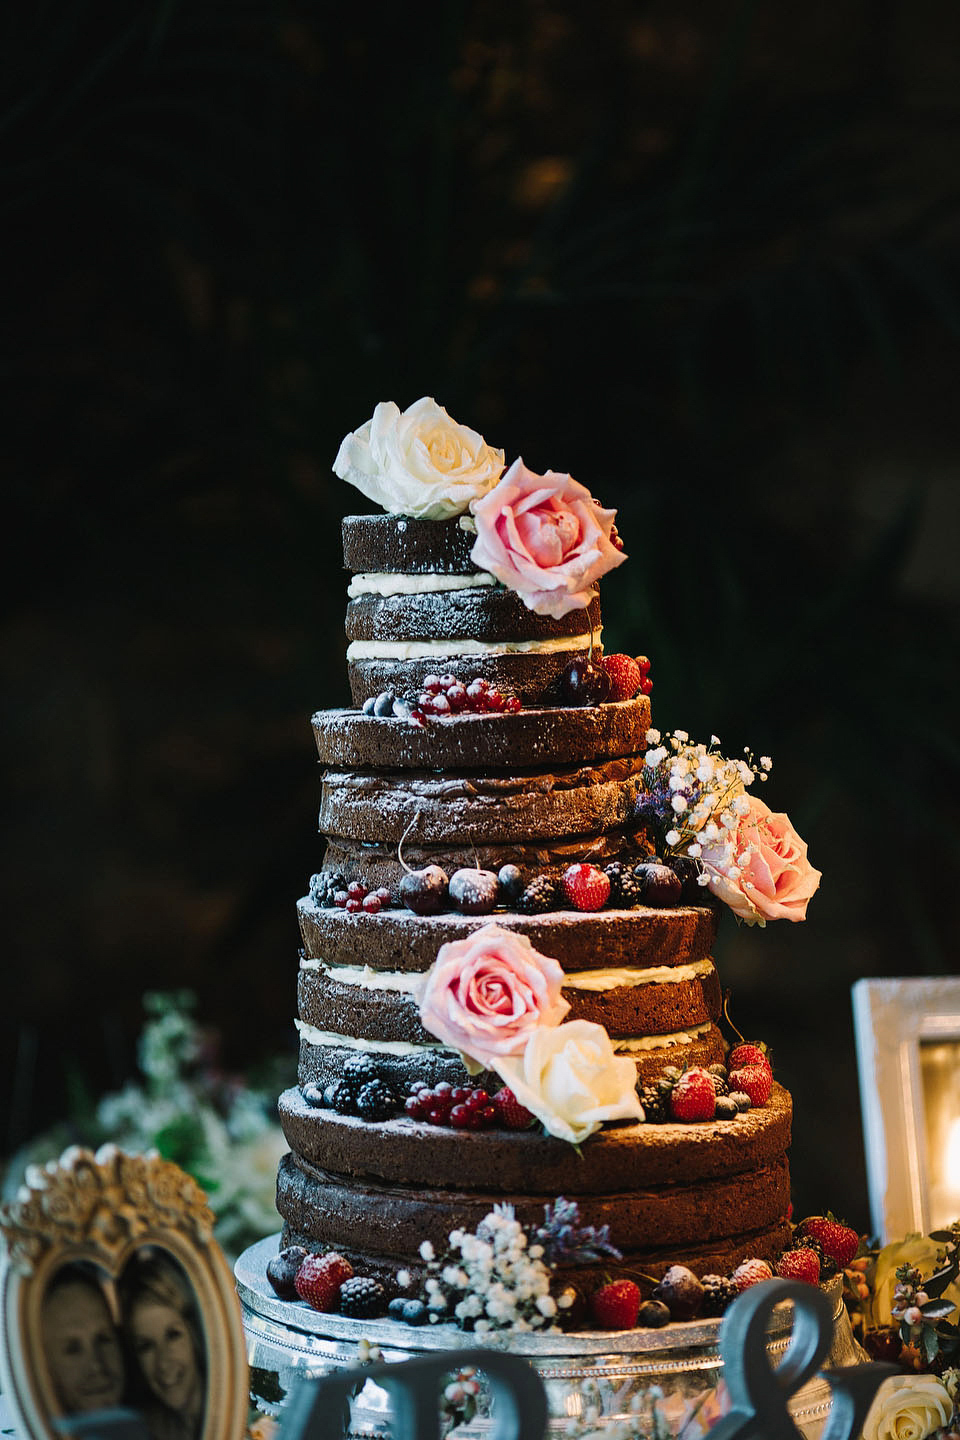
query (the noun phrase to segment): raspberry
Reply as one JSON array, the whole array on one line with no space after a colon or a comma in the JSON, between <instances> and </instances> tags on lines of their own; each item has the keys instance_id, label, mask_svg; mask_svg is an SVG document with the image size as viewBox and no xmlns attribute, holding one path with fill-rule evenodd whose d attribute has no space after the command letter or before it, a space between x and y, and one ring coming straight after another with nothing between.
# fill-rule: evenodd
<instances>
[{"instance_id":1,"label":"raspberry","mask_svg":"<svg viewBox=\"0 0 960 1440\"><path fill-rule=\"evenodd\" d=\"M512 1090L508 1087L503 1087L493 1095L492 1100L501 1124L507 1129L516 1130L526 1129L533 1123L535 1118L533 1114L517 1100Z\"/></svg>"},{"instance_id":2,"label":"raspberry","mask_svg":"<svg viewBox=\"0 0 960 1440\"><path fill-rule=\"evenodd\" d=\"M754 1042L742 1042L733 1048L728 1057L728 1070L736 1070L756 1066L764 1067L772 1071L769 1055L766 1049L762 1044Z\"/></svg>"},{"instance_id":3,"label":"raspberry","mask_svg":"<svg viewBox=\"0 0 960 1440\"><path fill-rule=\"evenodd\" d=\"M717 1096L712 1077L705 1070L694 1068L684 1072L674 1086L670 1095L670 1111L672 1119L685 1122L709 1121L715 1117Z\"/></svg>"},{"instance_id":4,"label":"raspberry","mask_svg":"<svg viewBox=\"0 0 960 1440\"><path fill-rule=\"evenodd\" d=\"M763 1106L770 1097L773 1083L772 1072L769 1067L764 1067L757 1065L731 1071L729 1077L730 1092L742 1092L748 1095L753 1106Z\"/></svg>"},{"instance_id":5,"label":"raspberry","mask_svg":"<svg viewBox=\"0 0 960 1440\"><path fill-rule=\"evenodd\" d=\"M785 1252L776 1263L776 1274L782 1278L793 1279L816 1285L820 1282L820 1264L817 1256L811 1249L799 1248Z\"/></svg>"},{"instance_id":6,"label":"raspberry","mask_svg":"<svg viewBox=\"0 0 960 1440\"><path fill-rule=\"evenodd\" d=\"M603 658L601 664L610 681L609 701L614 702L632 699L638 692L643 677L635 659L624 654L612 654Z\"/></svg>"},{"instance_id":7,"label":"raspberry","mask_svg":"<svg viewBox=\"0 0 960 1440\"><path fill-rule=\"evenodd\" d=\"M838 1269L845 1269L854 1258L859 1247L859 1237L856 1231L840 1222L829 1213L825 1216L816 1216L805 1219L797 1229L802 1237L811 1237L819 1243L825 1255L829 1257Z\"/></svg>"},{"instance_id":8,"label":"raspberry","mask_svg":"<svg viewBox=\"0 0 960 1440\"><path fill-rule=\"evenodd\" d=\"M738 1293L750 1288L751 1286L772 1278L773 1273L768 1263L760 1258L748 1258L739 1265L730 1277L731 1283Z\"/></svg>"},{"instance_id":9,"label":"raspberry","mask_svg":"<svg viewBox=\"0 0 960 1440\"><path fill-rule=\"evenodd\" d=\"M322 1255L308 1255L299 1268L295 1280L295 1287L299 1296L318 1311L329 1312L335 1309L343 1283L352 1277L353 1271L349 1261L335 1251Z\"/></svg>"},{"instance_id":10,"label":"raspberry","mask_svg":"<svg viewBox=\"0 0 960 1440\"><path fill-rule=\"evenodd\" d=\"M370 1318L382 1312L385 1307L385 1293L383 1287L375 1280L369 1277L353 1277L345 1280L340 1290L340 1310L342 1314L354 1318Z\"/></svg>"},{"instance_id":11,"label":"raspberry","mask_svg":"<svg viewBox=\"0 0 960 1440\"><path fill-rule=\"evenodd\" d=\"M636 1325L641 1297L640 1289L633 1281L622 1279L609 1283L591 1294L588 1303L591 1315L600 1328L613 1330L631 1329Z\"/></svg>"},{"instance_id":12,"label":"raspberry","mask_svg":"<svg viewBox=\"0 0 960 1440\"><path fill-rule=\"evenodd\" d=\"M602 909L610 895L610 881L603 871L594 866L586 864L575 864L568 867L562 878L563 891L570 902L578 911L596 911Z\"/></svg>"}]
</instances>

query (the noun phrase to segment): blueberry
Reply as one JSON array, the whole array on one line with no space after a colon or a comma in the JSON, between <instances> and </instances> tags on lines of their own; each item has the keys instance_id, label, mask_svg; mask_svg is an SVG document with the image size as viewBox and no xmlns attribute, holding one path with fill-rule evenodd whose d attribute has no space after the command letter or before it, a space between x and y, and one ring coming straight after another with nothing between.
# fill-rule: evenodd
<instances>
[{"instance_id":1,"label":"blueberry","mask_svg":"<svg viewBox=\"0 0 960 1440\"><path fill-rule=\"evenodd\" d=\"M524 883L522 873L516 865L506 864L500 870L498 876L503 898L508 901L514 901L518 899L524 888Z\"/></svg>"},{"instance_id":2,"label":"blueberry","mask_svg":"<svg viewBox=\"0 0 960 1440\"><path fill-rule=\"evenodd\" d=\"M362 713L367 716L372 716L375 712L375 697L369 697L364 702L362 708Z\"/></svg>"},{"instance_id":3,"label":"blueberry","mask_svg":"<svg viewBox=\"0 0 960 1440\"><path fill-rule=\"evenodd\" d=\"M282 1250L268 1261L266 1269L267 1277L274 1290L281 1299L298 1299L294 1281L297 1273L308 1253L302 1246L291 1246Z\"/></svg>"},{"instance_id":4,"label":"blueberry","mask_svg":"<svg viewBox=\"0 0 960 1440\"><path fill-rule=\"evenodd\" d=\"M390 1301L387 1308L387 1312L390 1318L398 1321L403 1320L405 1307L412 1302L403 1296L397 1296Z\"/></svg>"},{"instance_id":5,"label":"blueberry","mask_svg":"<svg viewBox=\"0 0 960 1440\"><path fill-rule=\"evenodd\" d=\"M400 697L394 697L392 704L392 713L395 718L402 719L410 719L412 713L414 708L408 701Z\"/></svg>"},{"instance_id":6,"label":"blueberry","mask_svg":"<svg viewBox=\"0 0 960 1440\"><path fill-rule=\"evenodd\" d=\"M642 1304L638 1313L637 1323L638 1327L651 1328L661 1328L670 1322L671 1313L667 1305L661 1301L651 1299Z\"/></svg>"},{"instance_id":7,"label":"blueberry","mask_svg":"<svg viewBox=\"0 0 960 1440\"><path fill-rule=\"evenodd\" d=\"M387 718L393 715L393 705L396 693L391 690L387 690L380 693L376 698L374 702L373 711L374 715L381 718Z\"/></svg>"},{"instance_id":8,"label":"blueberry","mask_svg":"<svg viewBox=\"0 0 960 1440\"><path fill-rule=\"evenodd\" d=\"M428 1309L424 1302L414 1299L403 1302L402 1318L408 1325L419 1326L425 1324L428 1318Z\"/></svg>"},{"instance_id":9,"label":"blueberry","mask_svg":"<svg viewBox=\"0 0 960 1440\"><path fill-rule=\"evenodd\" d=\"M320 1086L309 1083L303 1086L301 1092L304 1102L309 1106L313 1108L325 1108L328 1104L325 1092Z\"/></svg>"}]
</instances>

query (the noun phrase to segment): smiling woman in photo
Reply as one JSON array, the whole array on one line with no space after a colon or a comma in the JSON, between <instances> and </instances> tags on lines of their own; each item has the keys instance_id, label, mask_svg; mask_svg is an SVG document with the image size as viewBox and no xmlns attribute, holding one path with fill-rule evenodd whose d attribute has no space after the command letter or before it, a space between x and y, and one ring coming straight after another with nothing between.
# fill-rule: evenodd
<instances>
[{"instance_id":1,"label":"smiling woman in photo","mask_svg":"<svg viewBox=\"0 0 960 1440\"><path fill-rule=\"evenodd\" d=\"M205 1390L205 1365L204 1348L193 1298L180 1267L168 1258L151 1253L144 1258L136 1257L122 1278L121 1285L125 1335L139 1372L143 1397L140 1406L152 1440L198 1440L203 1425Z\"/></svg>"},{"instance_id":2,"label":"smiling woman in photo","mask_svg":"<svg viewBox=\"0 0 960 1440\"><path fill-rule=\"evenodd\" d=\"M116 1407L121 1403L125 1385L125 1371L121 1344L103 1289L92 1272L78 1265L68 1265L58 1272L44 1298L42 1308L42 1333L44 1353L58 1404L66 1417Z\"/></svg>"}]
</instances>

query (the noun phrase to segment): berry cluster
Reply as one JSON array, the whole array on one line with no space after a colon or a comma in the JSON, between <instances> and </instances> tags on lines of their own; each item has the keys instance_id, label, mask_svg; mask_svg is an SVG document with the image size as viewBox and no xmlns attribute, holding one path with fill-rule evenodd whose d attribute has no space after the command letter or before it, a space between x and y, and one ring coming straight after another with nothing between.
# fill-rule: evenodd
<instances>
[{"instance_id":1,"label":"berry cluster","mask_svg":"<svg viewBox=\"0 0 960 1440\"><path fill-rule=\"evenodd\" d=\"M509 864L495 872L476 867L458 869L451 877L439 866L431 865L419 870L408 870L399 884L399 898L405 906L418 915L439 914L448 904L463 914L478 915L491 913L498 905L505 905L517 899L523 887L521 872L515 865Z\"/></svg>"},{"instance_id":2,"label":"berry cluster","mask_svg":"<svg viewBox=\"0 0 960 1440\"><path fill-rule=\"evenodd\" d=\"M356 1276L349 1260L336 1251L314 1254L298 1246L290 1246L273 1256L267 1265L267 1276L273 1288L280 1298L288 1300L302 1299L316 1310L327 1313L337 1311L352 1318L372 1318L383 1313L386 1306L386 1296L382 1285L371 1277Z\"/></svg>"},{"instance_id":3,"label":"berry cluster","mask_svg":"<svg viewBox=\"0 0 960 1440\"><path fill-rule=\"evenodd\" d=\"M590 657L574 660L566 666L559 679L559 690L562 700L571 705L592 705L630 700L639 694L648 695L652 692L653 684L649 677L650 661L646 656L633 657L617 653L594 660Z\"/></svg>"},{"instance_id":4,"label":"berry cluster","mask_svg":"<svg viewBox=\"0 0 960 1440\"><path fill-rule=\"evenodd\" d=\"M762 1046L744 1044L731 1050L727 1066L712 1064L706 1067L691 1067L682 1071L676 1066L666 1066L655 1081L638 1084L638 1092L647 1122L660 1123L671 1121L686 1123L733 1120L753 1107L764 1105L772 1092L773 1072ZM762 1063L745 1064L742 1051L762 1058Z\"/></svg>"},{"instance_id":5,"label":"berry cluster","mask_svg":"<svg viewBox=\"0 0 960 1440\"><path fill-rule=\"evenodd\" d=\"M588 1310L594 1324L603 1329L660 1328L668 1323L720 1316L739 1293L753 1285L772 1278L773 1271L765 1259L747 1258L729 1275L709 1274L699 1277L689 1268L681 1264L670 1265L645 1302L639 1288L632 1280L618 1279L593 1292L588 1299Z\"/></svg>"},{"instance_id":6,"label":"berry cluster","mask_svg":"<svg viewBox=\"0 0 960 1440\"><path fill-rule=\"evenodd\" d=\"M510 1129L525 1129L533 1123L534 1115L521 1106L507 1086L492 1094L480 1087L455 1086L443 1081L432 1087L423 1082L413 1082L404 1107L407 1115L412 1119L439 1126L463 1130L481 1130L499 1126Z\"/></svg>"},{"instance_id":7,"label":"berry cluster","mask_svg":"<svg viewBox=\"0 0 960 1440\"><path fill-rule=\"evenodd\" d=\"M603 868L584 863L571 865L558 880L544 874L533 877L521 891L516 902L521 913L536 914L572 907L581 911L597 911L608 905L617 908L628 908L641 904L655 908L679 905L683 887L682 881L671 867L654 861L644 861L634 865L615 860Z\"/></svg>"},{"instance_id":8,"label":"berry cluster","mask_svg":"<svg viewBox=\"0 0 960 1440\"><path fill-rule=\"evenodd\" d=\"M302 1095L307 1104L334 1110L338 1114L358 1117L368 1122L380 1122L399 1114L403 1108L403 1100L370 1056L358 1055L349 1057L344 1064L342 1077L321 1089L314 1085L303 1086Z\"/></svg>"},{"instance_id":9,"label":"berry cluster","mask_svg":"<svg viewBox=\"0 0 960 1440\"><path fill-rule=\"evenodd\" d=\"M365 912L373 915L385 908L390 908L394 902L390 890L385 887L370 889L358 880L348 882L341 871L318 872L311 877L309 888L310 897L320 908L340 908L350 913Z\"/></svg>"},{"instance_id":10,"label":"berry cluster","mask_svg":"<svg viewBox=\"0 0 960 1440\"><path fill-rule=\"evenodd\" d=\"M398 718L423 728L428 718L443 719L458 714L514 713L522 709L522 703L516 695L504 692L480 676L464 683L450 673L441 676L430 674L424 678L421 691L414 697L398 696L395 690L389 688L366 700L361 708L363 714L380 718Z\"/></svg>"}]
</instances>

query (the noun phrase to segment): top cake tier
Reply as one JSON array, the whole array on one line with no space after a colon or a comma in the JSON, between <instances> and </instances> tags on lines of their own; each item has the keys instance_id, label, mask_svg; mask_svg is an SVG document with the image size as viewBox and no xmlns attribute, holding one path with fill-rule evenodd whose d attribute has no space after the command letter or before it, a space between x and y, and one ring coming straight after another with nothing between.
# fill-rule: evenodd
<instances>
[{"instance_id":1,"label":"top cake tier","mask_svg":"<svg viewBox=\"0 0 960 1440\"><path fill-rule=\"evenodd\" d=\"M557 618L531 610L516 593L498 583L492 574L476 569L470 557L475 535L471 518L464 516L448 521L426 521L392 515L346 517L342 523L345 566L352 572L346 618L347 658L353 704L358 705L392 687L400 695L416 694L429 674L444 673L466 682L479 677L518 697L525 706L559 701L559 678L570 662L601 651L600 603L595 590L589 605Z\"/></svg>"}]
</instances>

